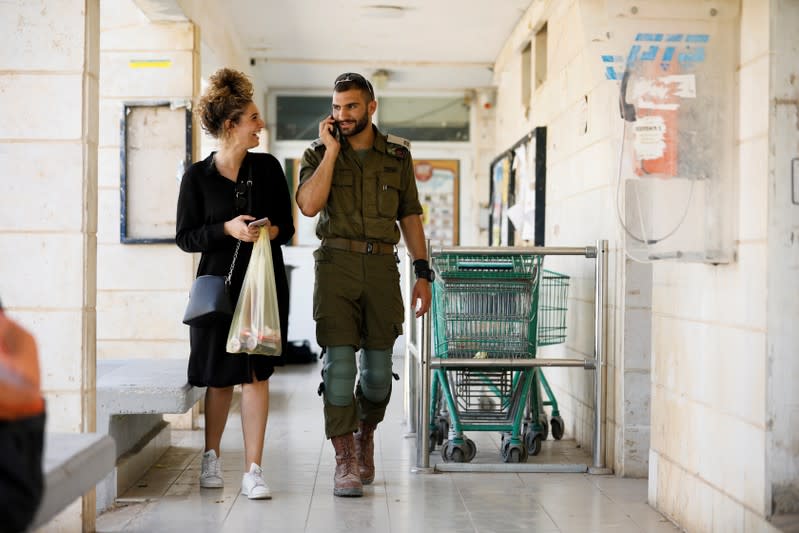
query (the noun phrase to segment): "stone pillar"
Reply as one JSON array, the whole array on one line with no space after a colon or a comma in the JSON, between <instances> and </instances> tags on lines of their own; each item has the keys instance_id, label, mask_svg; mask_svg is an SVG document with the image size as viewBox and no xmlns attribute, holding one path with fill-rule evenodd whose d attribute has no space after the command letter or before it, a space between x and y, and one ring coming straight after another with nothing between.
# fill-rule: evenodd
<instances>
[{"instance_id":1,"label":"stone pillar","mask_svg":"<svg viewBox=\"0 0 799 533\"><path fill-rule=\"evenodd\" d=\"M771 0L769 9L770 41L768 55L770 77L768 151L768 187L763 189L763 197L768 193L767 243L767 347L765 399L766 405L766 517L772 515L773 524L782 527L794 524L799 508L799 390L796 386L796 377L799 372L799 359L796 355L799 344L799 300L796 296L799 289L799 279L796 274L799 264L799 154L799 68L795 59L799 48L796 23L799 18L799 3L795 0Z\"/></svg>"},{"instance_id":2,"label":"stone pillar","mask_svg":"<svg viewBox=\"0 0 799 533\"><path fill-rule=\"evenodd\" d=\"M616 409L622 411L617 423L615 468L617 473L624 477L646 478L648 474L648 466L651 426L651 370L652 336L652 265L636 262L626 259L624 263L623 328L622 332L623 352L617 375L621 402Z\"/></svg>"},{"instance_id":3,"label":"stone pillar","mask_svg":"<svg viewBox=\"0 0 799 533\"><path fill-rule=\"evenodd\" d=\"M0 165L3 185L0 215L0 294L9 314L34 333L39 347L43 389L47 400L48 432L92 432L95 427L95 374L97 173L99 40L99 2L95 0L64 0L60 2L13 0L0 5L0 33L6 46L0 47L0 92L4 100L0 130ZM95 530L94 490L54 519L50 526L66 531Z\"/></svg>"}]
</instances>

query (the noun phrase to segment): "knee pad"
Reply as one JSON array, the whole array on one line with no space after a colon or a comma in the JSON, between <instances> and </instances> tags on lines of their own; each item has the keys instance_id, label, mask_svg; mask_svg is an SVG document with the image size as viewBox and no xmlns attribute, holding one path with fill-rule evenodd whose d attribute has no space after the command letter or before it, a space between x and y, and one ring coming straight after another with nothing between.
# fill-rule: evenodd
<instances>
[{"instance_id":1,"label":"knee pad","mask_svg":"<svg viewBox=\"0 0 799 533\"><path fill-rule=\"evenodd\" d=\"M327 348L323 370L324 391L326 401L332 405L341 407L348 406L352 403L354 385L357 371L355 361L355 352L353 346L333 346Z\"/></svg>"},{"instance_id":2,"label":"knee pad","mask_svg":"<svg viewBox=\"0 0 799 533\"><path fill-rule=\"evenodd\" d=\"M363 349L360 359L360 384L364 397L373 402L381 402L388 396L391 387L392 369L392 352L390 349L380 350L373 350Z\"/></svg>"}]
</instances>

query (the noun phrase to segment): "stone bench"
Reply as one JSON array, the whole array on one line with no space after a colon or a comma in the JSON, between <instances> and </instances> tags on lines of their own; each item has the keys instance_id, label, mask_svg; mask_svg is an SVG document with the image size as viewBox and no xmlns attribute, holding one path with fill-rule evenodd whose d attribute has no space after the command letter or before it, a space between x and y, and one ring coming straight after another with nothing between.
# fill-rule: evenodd
<instances>
[{"instance_id":1,"label":"stone bench","mask_svg":"<svg viewBox=\"0 0 799 533\"><path fill-rule=\"evenodd\" d=\"M171 435L169 424L163 420L163 414L179 414L187 412L204 396L205 389L193 387L187 383L187 361L183 359L133 359L129 360L97 360L97 433L111 435L116 443L116 467L97 487L97 511L101 511L113 504L117 496L126 490L157 461L170 445Z\"/></svg>"},{"instance_id":2,"label":"stone bench","mask_svg":"<svg viewBox=\"0 0 799 533\"><path fill-rule=\"evenodd\" d=\"M46 432L43 465L45 488L41 503L33 522L32 529L44 525L77 499L93 488L113 470L116 457L114 440L109 436L95 433L54 433Z\"/></svg>"}]
</instances>

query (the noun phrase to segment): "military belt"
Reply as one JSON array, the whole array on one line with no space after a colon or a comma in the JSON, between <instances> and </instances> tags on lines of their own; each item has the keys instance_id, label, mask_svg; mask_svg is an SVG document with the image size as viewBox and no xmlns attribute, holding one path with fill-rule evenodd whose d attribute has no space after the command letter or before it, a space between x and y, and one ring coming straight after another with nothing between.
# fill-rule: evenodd
<instances>
[{"instance_id":1,"label":"military belt","mask_svg":"<svg viewBox=\"0 0 799 533\"><path fill-rule=\"evenodd\" d=\"M394 253L394 245L380 242L353 240L342 238L324 238L321 243L323 247L365 254L371 254L388 255Z\"/></svg>"}]
</instances>

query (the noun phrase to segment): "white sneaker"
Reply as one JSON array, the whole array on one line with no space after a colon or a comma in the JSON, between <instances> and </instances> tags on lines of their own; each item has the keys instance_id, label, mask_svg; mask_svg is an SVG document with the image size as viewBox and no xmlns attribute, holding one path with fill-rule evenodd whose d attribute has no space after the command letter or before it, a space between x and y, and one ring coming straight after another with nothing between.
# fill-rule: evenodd
<instances>
[{"instance_id":1,"label":"white sneaker","mask_svg":"<svg viewBox=\"0 0 799 533\"><path fill-rule=\"evenodd\" d=\"M243 474L241 493L251 499L271 499L271 491L263 479L261 467L252 462L249 472Z\"/></svg>"},{"instance_id":2,"label":"white sneaker","mask_svg":"<svg viewBox=\"0 0 799 533\"><path fill-rule=\"evenodd\" d=\"M221 473L222 468L221 459L217 457L214 450L209 450L203 454L201 474L200 477L200 486L203 488L223 488L223 479Z\"/></svg>"}]
</instances>

